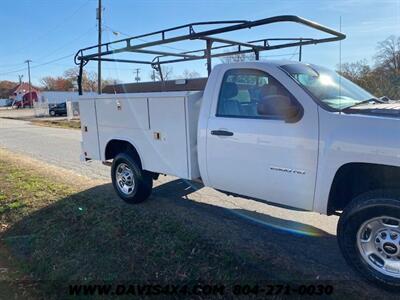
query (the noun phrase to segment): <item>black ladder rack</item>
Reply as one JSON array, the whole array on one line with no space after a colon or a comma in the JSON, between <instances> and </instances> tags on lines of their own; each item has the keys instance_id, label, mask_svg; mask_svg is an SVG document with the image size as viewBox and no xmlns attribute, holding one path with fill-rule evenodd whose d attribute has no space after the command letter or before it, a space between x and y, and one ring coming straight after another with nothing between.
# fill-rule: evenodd
<instances>
[{"instance_id":1,"label":"black ladder rack","mask_svg":"<svg viewBox=\"0 0 400 300\"><path fill-rule=\"evenodd\" d=\"M211 71L211 62L212 58L240 54L255 53L255 60L259 60L259 53L264 51L315 44L337 41L345 39L346 35L332 29L306 19L292 15L282 15L253 21L237 20L227 21L197 22L136 36L131 37L80 49L76 54L74 58L75 63L79 66L78 87L80 96L82 93L82 79L83 67L90 61L98 61L145 64L151 65L156 70L160 73L161 80L163 80L161 69L161 65L171 63L207 59L207 65L208 75ZM290 38L266 38L249 41L237 41L216 37L214 35L245 29L250 29L252 28L280 22L292 22L302 24L317 31L325 33L331 37L319 38L292 37ZM169 52L150 49L151 47L171 44L187 40L203 40L206 48L189 51L185 51ZM129 53L127 52L156 55L152 60L138 60L111 58L108 56L120 53ZM202 26L215 26L215 28L199 31L195 30ZM186 34L172 34L178 30L186 31ZM155 41L145 41L144 38L155 38ZM221 52L220 49L228 48L227 52ZM213 46L213 43L223 44L218 46ZM279 42L271 46L270 42ZM174 50L177 48L169 47ZM114 48L117 44L119 47Z\"/></svg>"}]
</instances>

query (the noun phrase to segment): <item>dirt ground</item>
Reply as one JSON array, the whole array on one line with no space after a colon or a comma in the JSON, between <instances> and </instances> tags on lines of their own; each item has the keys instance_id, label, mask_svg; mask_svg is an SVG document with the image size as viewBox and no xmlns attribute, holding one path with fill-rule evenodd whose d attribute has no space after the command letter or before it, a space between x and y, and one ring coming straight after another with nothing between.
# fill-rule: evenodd
<instances>
[{"instance_id":1,"label":"dirt ground","mask_svg":"<svg viewBox=\"0 0 400 300\"><path fill-rule=\"evenodd\" d=\"M35 117L35 110L30 108L18 109L13 109L8 107L6 108L0 108L0 118L28 121L35 125L42 126L60 128L76 129L79 130L81 126L79 118L77 119L68 120L67 116L57 116L53 117L49 116L45 117Z\"/></svg>"},{"instance_id":2,"label":"dirt ground","mask_svg":"<svg viewBox=\"0 0 400 300\"><path fill-rule=\"evenodd\" d=\"M13 109L10 107L4 107L0 108L0 117L9 118L21 119L22 120L30 119L35 117L35 114L34 109L29 108L19 109Z\"/></svg>"}]
</instances>

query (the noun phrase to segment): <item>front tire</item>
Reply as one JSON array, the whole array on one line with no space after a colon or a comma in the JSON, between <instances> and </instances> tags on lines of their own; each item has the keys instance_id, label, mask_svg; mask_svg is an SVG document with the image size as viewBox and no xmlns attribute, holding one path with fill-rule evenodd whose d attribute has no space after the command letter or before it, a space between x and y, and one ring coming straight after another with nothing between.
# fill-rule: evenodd
<instances>
[{"instance_id":1,"label":"front tire","mask_svg":"<svg viewBox=\"0 0 400 300\"><path fill-rule=\"evenodd\" d=\"M130 204L136 204L144 201L150 196L152 189L152 176L146 171L141 169L140 165L132 157L129 153L120 153L114 158L111 169L111 176L114 189L121 199Z\"/></svg>"},{"instance_id":2,"label":"front tire","mask_svg":"<svg viewBox=\"0 0 400 300\"><path fill-rule=\"evenodd\" d=\"M367 193L355 198L345 209L339 220L337 234L339 245L343 255L349 265L368 280L383 287L399 291L400 288L400 193L391 191L376 191Z\"/></svg>"}]
</instances>

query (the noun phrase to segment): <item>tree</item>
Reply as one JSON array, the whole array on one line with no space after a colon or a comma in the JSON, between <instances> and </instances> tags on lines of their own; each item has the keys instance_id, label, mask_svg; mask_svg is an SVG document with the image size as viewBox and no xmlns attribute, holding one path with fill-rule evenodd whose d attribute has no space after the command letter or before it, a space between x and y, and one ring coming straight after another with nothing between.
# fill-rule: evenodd
<instances>
[{"instance_id":1,"label":"tree","mask_svg":"<svg viewBox=\"0 0 400 300\"><path fill-rule=\"evenodd\" d=\"M172 78L173 74L173 68L170 66L161 66L161 70L163 78L164 81L169 80ZM154 70L153 69L149 75L152 81L161 81L160 72Z\"/></svg>"},{"instance_id":2,"label":"tree","mask_svg":"<svg viewBox=\"0 0 400 300\"><path fill-rule=\"evenodd\" d=\"M82 77L82 89L85 91L89 91L93 92L97 90L97 73L95 72L88 72L85 70L83 70ZM74 67L66 70L63 75L64 77L74 83L74 86L76 86L79 73L79 69L78 67Z\"/></svg>"},{"instance_id":3,"label":"tree","mask_svg":"<svg viewBox=\"0 0 400 300\"><path fill-rule=\"evenodd\" d=\"M18 84L19 83L10 81L4 80L6 81L0 81L0 99L8 99L10 95L10 91L18 85Z\"/></svg>"},{"instance_id":4,"label":"tree","mask_svg":"<svg viewBox=\"0 0 400 300\"><path fill-rule=\"evenodd\" d=\"M44 90L51 91L68 91L73 90L74 86L71 80L64 78L60 76L56 77L46 76L41 79L41 83L43 87Z\"/></svg>"},{"instance_id":5,"label":"tree","mask_svg":"<svg viewBox=\"0 0 400 300\"><path fill-rule=\"evenodd\" d=\"M44 90L50 91L71 91L77 89L77 80L79 72L79 68L70 68L65 71L62 76L55 77L49 76L44 77L40 80ZM82 87L83 91L88 91L92 92L97 91L97 72L88 72L83 69L82 82ZM119 82L114 79L102 79L102 87Z\"/></svg>"},{"instance_id":6,"label":"tree","mask_svg":"<svg viewBox=\"0 0 400 300\"><path fill-rule=\"evenodd\" d=\"M345 77L356 83L376 96L386 96L392 99L400 99L400 37L391 36L379 43L378 42L377 53L375 56L375 67L370 67L365 60L349 63L341 64L340 73Z\"/></svg>"},{"instance_id":7,"label":"tree","mask_svg":"<svg viewBox=\"0 0 400 300\"><path fill-rule=\"evenodd\" d=\"M199 78L200 76L200 74L196 71L190 71L186 69L185 69L182 75L178 77L185 79Z\"/></svg>"},{"instance_id":8,"label":"tree","mask_svg":"<svg viewBox=\"0 0 400 300\"><path fill-rule=\"evenodd\" d=\"M359 81L366 76L371 72L371 69L366 60L362 60L352 63L346 63L342 64L340 71L341 74L346 77L353 81Z\"/></svg>"},{"instance_id":9,"label":"tree","mask_svg":"<svg viewBox=\"0 0 400 300\"><path fill-rule=\"evenodd\" d=\"M395 74L400 74L400 36L398 37L392 35L383 41L378 43L378 52L376 55L376 60L377 66L382 68Z\"/></svg>"},{"instance_id":10,"label":"tree","mask_svg":"<svg viewBox=\"0 0 400 300\"><path fill-rule=\"evenodd\" d=\"M376 91L376 87L374 86L373 71L368 64L366 60L362 60L352 63L344 63L338 72L343 76L364 88L371 91Z\"/></svg>"}]
</instances>

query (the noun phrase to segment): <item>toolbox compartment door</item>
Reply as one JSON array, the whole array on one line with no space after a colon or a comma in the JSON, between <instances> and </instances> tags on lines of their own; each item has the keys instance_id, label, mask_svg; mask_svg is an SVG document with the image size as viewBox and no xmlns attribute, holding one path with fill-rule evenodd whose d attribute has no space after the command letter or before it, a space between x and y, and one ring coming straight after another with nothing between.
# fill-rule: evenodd
<instances>
[{"instance_id":1,"label":"toolbox compartment door","mask_svg":"<svg viewBox=\"0 0 400 300\"><path fill-rule=\"evenodd\" d=\"M98 133L97 119L96 112L96 105L95 100L91 99L83 99L79 101L80 118L81 120L82 141L81 146L82 156L83 160L93 159L96 160L100 160L99 142Z\"/></svg>"}]
</instances>

